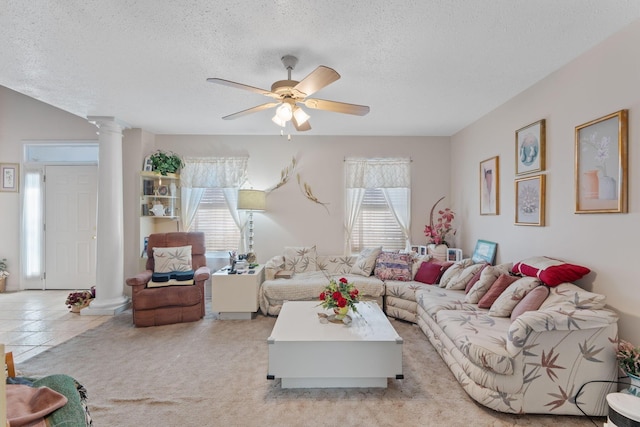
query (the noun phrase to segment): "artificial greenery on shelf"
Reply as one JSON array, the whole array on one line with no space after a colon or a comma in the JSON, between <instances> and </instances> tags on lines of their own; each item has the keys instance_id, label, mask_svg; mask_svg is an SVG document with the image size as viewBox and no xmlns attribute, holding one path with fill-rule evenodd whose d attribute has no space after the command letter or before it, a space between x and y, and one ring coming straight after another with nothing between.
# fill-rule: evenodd
<instances>
[{"instance_id":1,"label":"artificial greenery on shelf","mask_svg":"<svg viewBox=\"0 0 640 427\"><path fill-rule=\"evenodd\" d=\"M151 161L153 166L153 171L157 172L165 176L169 173L176 173L184 164L180 156L175 153L158 150L149 157Z\"/></svg>"}]
</instances>

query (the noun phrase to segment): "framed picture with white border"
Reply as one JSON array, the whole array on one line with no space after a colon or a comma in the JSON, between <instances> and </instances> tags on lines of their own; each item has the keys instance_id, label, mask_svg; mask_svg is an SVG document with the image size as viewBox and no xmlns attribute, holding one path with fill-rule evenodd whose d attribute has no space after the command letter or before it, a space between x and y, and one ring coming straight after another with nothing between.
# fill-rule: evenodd
<instances>
[{"instance_id":1,"label":"framed picture with white border","mask_svg":"<svg viewBox=\"0 0 640 427\"><path fill-rule=\"evenodd\" d=\"M446 260L449 262L456 262L462 260L463 254L462 255L462 250L457 248L448 248L447 251L447 255Z\"/></svg>"}]
</instances>

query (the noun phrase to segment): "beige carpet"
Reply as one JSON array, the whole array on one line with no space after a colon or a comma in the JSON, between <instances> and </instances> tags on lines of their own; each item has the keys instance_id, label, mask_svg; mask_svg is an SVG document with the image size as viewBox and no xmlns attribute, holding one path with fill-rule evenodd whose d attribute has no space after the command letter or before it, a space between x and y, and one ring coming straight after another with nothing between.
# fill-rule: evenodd
<instances>
[{"instance_id":1,"label":"beige carpet","mask_svg":"<svg viewBox=\"0 0 640 427\"><path fill-rule=\"evenodd\" d=\"M282 390L279 381L266 380L268 352L266 340L275 322L275 318L261 316L247 321L222 321L209 314L200 322L139 329L131 325L131 312L124 312L103 324L20 364L18 368L26 375L42 376L53 373L63 373L73 376L88 388L90 409L97 427L116 426L454 426L594 426L586 417L531 415L521 416L498 413L476 404L463 390L418 327L408 323L392 320L392 324L405 341L403 353L404 380L389 380L388 389L330 389ZM338 363L349 354L337 354L334 360L327 360L327 364ZM594 420L601 426L605 418Z\"/></svg>"}]
</instances>

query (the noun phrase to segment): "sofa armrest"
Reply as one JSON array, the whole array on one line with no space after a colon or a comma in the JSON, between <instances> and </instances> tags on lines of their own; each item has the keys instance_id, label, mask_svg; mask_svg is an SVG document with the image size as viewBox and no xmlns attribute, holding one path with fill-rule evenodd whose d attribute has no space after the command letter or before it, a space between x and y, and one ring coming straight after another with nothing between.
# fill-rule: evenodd
<instances>
[{"instance_id":1,"label":"sofa armrest","mask_svg":"<svg viewBox=\"0 0 640 427\"><path fill-rule=\"evenodd\" d=\"M265 270L264 268L265 276L265 280L272 280L275 278L275 274L279 271L285 269L285 261L283 255L277 255L269 259L265 264Z\"/></svg>"},{"instance_id":2,"label":"sofa armrest","mask_svg":"<svg viewBox=\"0 0 640 427\"><path fill-rule=\"evenodd\" d=\"M194 275L194 279L196 282L209 280L210 275L210 271L209 267L205 266L201 266L195 271Z\"/></svg>"},{"instance_id":3,"label":"sofa armrest","mask_svg":"<svg viewBox=\"0 0 640 427\"><path fill-rule=\"evenodd\" d=\"M562 330L566 331L573 330L596 329L609 326L611 324L617 322L618 318L617 314L611 310L603 309L594 310L588 309L576 309L572 304L564 304L538 310L526 312L515 319L511 326L509 331L520 329L527 329L535 332L554 331Z\"/></svg>"},{"instance_id":4,"label":"sofa armrest","mask_svg":"<svg viewBox=\"0 0 640 427\"><path fill-rule=\"evenodd\" d=\"M141 273L140 273L133 277L126 279L126 284L133 287L142 286L144 287L151 279L153 272L154 271L148 270L145 271Z\"/></svg>"}]
</instances>

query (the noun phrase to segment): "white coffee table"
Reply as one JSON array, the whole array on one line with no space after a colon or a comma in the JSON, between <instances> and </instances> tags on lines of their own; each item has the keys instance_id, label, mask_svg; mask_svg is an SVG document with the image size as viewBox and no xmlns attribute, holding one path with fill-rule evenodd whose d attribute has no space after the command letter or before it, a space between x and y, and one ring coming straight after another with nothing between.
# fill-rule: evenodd
<instances>
[{"instance_id":1,"label":"white coffee table","mask_svg":"<svg viewBox=\"0 0 640 427\"><path fill-rule=\"evenodd\" d=\"M268 379L281 378L282 388L371 387L387 387L387 377L402 379L402 354L403 340L396 332L383 312L375 302L361 302L357 304L358 314L352 315L353 319L351 325L320 322L317 313L330 313L318 306L317 300L307 302L285 302L280 312L268 341Z\"/></svg>"}]
</instances>

